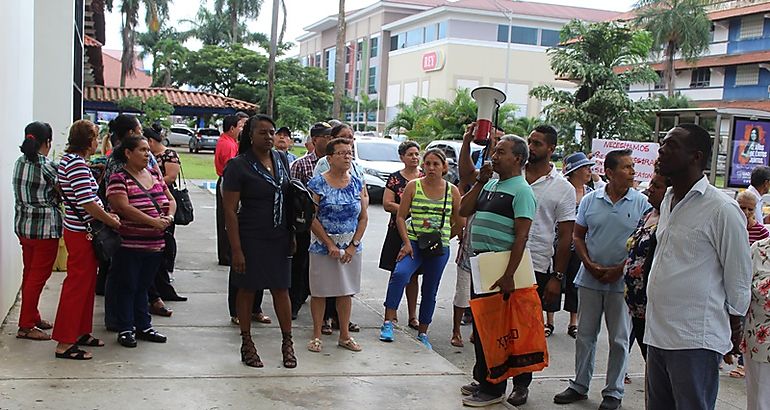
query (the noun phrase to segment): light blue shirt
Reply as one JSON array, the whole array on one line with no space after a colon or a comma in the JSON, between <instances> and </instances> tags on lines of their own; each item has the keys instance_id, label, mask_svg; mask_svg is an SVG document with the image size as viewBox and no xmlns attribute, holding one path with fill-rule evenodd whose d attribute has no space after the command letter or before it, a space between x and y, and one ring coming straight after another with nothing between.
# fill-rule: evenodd
<instances>
[{"instance_id":1,"label":"light blue shirt","mask_svg":"<svg viewBox=\"0 0 770 410\"><path fill-rule=\"evenodd\" d=\"M317 176L329 170L330 168L327 157L323 155L319 160L315 167L313 172L313 176ZM364 171L362 167L353 160L351 163L351 174L359 178L360 180L365 181Z\"/></svg>"},{"instance_id":2,"label":"light blue shirt","mask_svg":"<svg viewBox=\"0 0 770 410\"><path fill-rule=\"evenodd\" d=\"M591 192L583 197L579 206L576 220L576 224L588 228L585 240L589 256L595 263L605 266L617 265L623 262L627 256L626 242L635 230L641 217L651 206L644 195L632 188L628 190L625 196L613 204L607 193L605 188ZM610 284L600 283L582 264L575 279L575 285L599 291L624 292L624 281L622 276L615 282Z\"/></svg>"}]
</instances>

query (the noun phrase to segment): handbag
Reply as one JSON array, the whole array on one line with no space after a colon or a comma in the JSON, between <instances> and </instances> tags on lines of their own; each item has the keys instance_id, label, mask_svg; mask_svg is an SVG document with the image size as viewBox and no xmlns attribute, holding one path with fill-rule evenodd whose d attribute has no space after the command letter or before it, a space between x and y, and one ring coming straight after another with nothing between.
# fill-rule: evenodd
<instances>
[{"instance_id":1,"label":"handbag","mask_svg":"<svg viewBox=\"0 0 770 410\"><path fill-rule=\"evenodd\" d=\"M194 219L194 209L189 193L181 164L180 165L180 173L181 179L184 184L183 188L179 189L175 187L170 187L170 191L175 200L177 206L174 217L174 225L189 225Z\"/></svg>"},{"instance_id":2,"label":"handbag","mask_svg":"<svg viewBox=\"0 0 770 410\"><path fill-rule=\"evenodd\" d=\"M444 252L441 232L445 222L445 214L449 189L449 184L446 182L446 190L444 200L441 220L441 224L438 230L425 233L417 234L413 224L413 218L410 219L410 224L414 233L417 237L418 248L419 248L422 255L429 256L441 256Z\"/></svg>"},{"instance_id":3,"label":"handbag","mask_svg":"<svg viewBox=\"0 0 770 410\"><path fill-rule=\"evenodd\" d=\"M62 198L73 211L82 224L86 226L87 238L91 243L97 258L100 262L107 262L114 256L122 244L122 240L118 232L114 230L102 222L95 219L89 222L85 222L85 219L78 209L69 200L66 195L62 195Z\"/></svg>"}]
</instances>

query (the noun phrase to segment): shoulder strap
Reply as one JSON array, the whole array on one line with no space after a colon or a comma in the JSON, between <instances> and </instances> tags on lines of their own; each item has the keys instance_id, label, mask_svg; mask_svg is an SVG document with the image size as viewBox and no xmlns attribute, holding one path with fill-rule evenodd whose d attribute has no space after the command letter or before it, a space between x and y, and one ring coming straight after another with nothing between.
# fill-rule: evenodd
<instances>
[{"instance_id":1,"label":"shoulder strap","mask_svg":"<svg viewBox=\"0 0 770 410\"><path fill-rule=\"evenodd\" d=\"M149 192L134 176L124 169L120 170L131 179L144 194L146 196L150 199L160 216L164 215L159 205L152 195Z\"/></svg>"}]
</instances>

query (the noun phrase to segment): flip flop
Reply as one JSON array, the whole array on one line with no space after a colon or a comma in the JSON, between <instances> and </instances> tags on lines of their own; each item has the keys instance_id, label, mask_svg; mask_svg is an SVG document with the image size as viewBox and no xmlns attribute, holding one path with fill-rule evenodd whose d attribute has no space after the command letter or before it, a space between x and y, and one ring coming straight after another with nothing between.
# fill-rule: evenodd
<instances>
[{"instance_id":1,"label":"flip flop","mask_svg":"<svg viewBox=\"0 0 770 410\"><path fill-rule=\"evenodd\" d=\"M358 324L351 322L350 321L348 328L349 332L360 332L360 327Z\"/></svg>"},{"instance_id":2,"label":"flip flop","mask_svg":"<svg viewBox=\"0 0 770 410\"><path fill-rule=\"evenodd\" d=\"M33 340L38 341L46 341L51 339L51 336L37 327L27 329L19 328L17 333L16 338L21 339Z\"/></svg>"},{"instance_id":3,"label":"flip flop","mask_svg":"<svg viewBox=\"0 0 770 410\"><path fill-rule=\"evenodd\" d=\"M328 323L324 323L321 327L321 333L324 335L331 335L332 333L332 328Z\"/></svg>"},{"instance_id":4,"label":"flip flop","mask_svg":"<svg viewBox=\"0 0 770 410\"><path fill-rule=\"evenodd\" d=\"M105 345L103 341L97 338L96 338L89 334L85 334L78 339L74 344L81 346L98 347L102 347Z\"/></svg>"},{"instance_id":5,"label":"flip flop","mask_svg":"<svg viewBox=\"0 0 770 410\"><path fill-rule=\"evenodd\" d=\"M460 335L455 335L451 337L450 344L455 347L464 347L464 344L462 339Z\"/></svg>"},{"instance_id":6,"label":"flip flop","mask_svg":"<svg viewBox=\"0 0 770 410\"><path fill-rule=\"evenodd\" d=\"M416 318L413 318L409 319L408 327L413 329L415 330L419 330L419 322Z\"/></svg>"},{"instance_id":7,"label":"flip flop","mask_svg":"<svg viewBox=\"0 0 770 410\"><path fill-rule=\"evenodd\" d=\"M261 313L257 313L259 314L253 314L252 316L252 320L263 324L271 324L272 322L271 318Z\"/></svg>"}]
</instances>

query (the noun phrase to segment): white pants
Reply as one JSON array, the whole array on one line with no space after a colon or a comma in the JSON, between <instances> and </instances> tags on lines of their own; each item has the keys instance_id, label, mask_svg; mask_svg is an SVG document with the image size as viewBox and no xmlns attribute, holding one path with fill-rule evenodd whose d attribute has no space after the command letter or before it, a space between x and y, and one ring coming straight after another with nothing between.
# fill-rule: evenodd
<instances>
[{"instance_id":1,"label":"white pants","mask_svg":"<svg viewBox=\"0 0 770 410\"><path fill-rule=\"evenodd\" d=\"M456 287L454 297L453 306L461 308L466 308L470 306L469 304L471 289L471 272L462 269L458 263L456 266Z\"/></svg>"},{"instance_id":2,"label":"white pants","mask_svg":"<svg viewBox=\"0 0 770 410\"><path fill-rule=\"evenodd\" d=\"M752 359L747 355L745 355L745 378L747 390L747 410L770 410L770 363L766 362L759 362Z\"/></svg>"}]
</instances>

